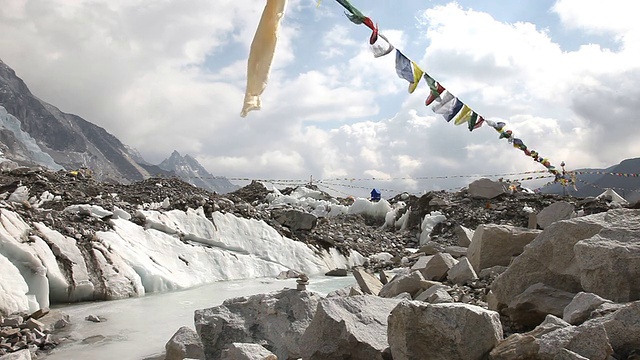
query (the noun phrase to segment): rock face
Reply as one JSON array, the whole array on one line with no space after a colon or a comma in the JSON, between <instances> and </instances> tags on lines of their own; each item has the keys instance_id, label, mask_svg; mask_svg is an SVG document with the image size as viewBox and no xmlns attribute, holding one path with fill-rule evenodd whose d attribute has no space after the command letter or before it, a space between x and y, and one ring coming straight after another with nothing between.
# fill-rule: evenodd
<instances>
[{"instance_id":1,"label":"rock face","mask_svg":"<svg viewBox=\"0 0 640 360\"><path fill-rule=\"evenodd\" d=\"M284 290L276 292L226 300L221 306L196 311L194 316L196 329L204 346L205 355L207 359L216 359L220 358L222 351L233 343L258 343L263 345L281 359L297 358L301 356L301 347L306 347L305 343L300 341L302 335L316 313L316 308L321 298L317 294L306 291L288 290Z\"/></svg>"},{"instance_id":2,"label":"rock face","mask_svg":"<svg viewBox=\"0 0 640 360\"><path fill-rule=\"evenodd\" d=\"M531 242L541 231L504 225L497 225L489 224L487 225L480 225L476 230L467 251L467 255L471 264L476 272L497 265L507 266L515 256L520 255L523 251L525 246Z\"/></svg>"},{"instance_id":3,"label":"rock face","mask_svg":"<svg viewBox=\"0 0 640 360\"><path fill-rule=\"evenodd\" d=\"M387 339L387 319L392 309L401 301L397 299L387 299L374 296L363 295L344 298L338 297L324 299L319 303L316 315L304 334L300 343L303 359L308 360L342 359L365 360L384 360L383 353L388 346Z\"/></svg>"},{"instance_id":4,"label":"rock face","mask_svg":"<svg viewBox=\"0 0 640 360\"><path fill-rule=\"evenodd\" d=\"M431 305L416 301L403 301L392 311L389 317L388 339L392 355L394 360L430 359L455 360L484 359L492 349L503 337L502 326L500 322L498 313L472 305L462 304L439 304Z\"/></svg>"},{"instance_id":5,"label":"rock face","mask_svg":"<svg viewBox=\"0 0 640 360\"><path fill-rule=\"evenodd\" d=\"M640 277L640 266L637 260L640 255L640 249L638 232L640 228L640 210L616 209L607 212L553 223L532 242L526 248L523 254L516 258L508 269L495 280L491 287L499 306L504 306L531 285L539 283L575 294L581 291L590 292L614 301L632 301L640 298L640 282L627 280Z\"/></svg>"},{"instance_id":6,"label":"rock face","mask_svg":"<svg viewBox=\"0 0 640 360\"><path fill-rule=\"evenodd\" d=\"M474 181L470 184L468 188L469 194L472 198L481 199L492 199L507 193L507 184L502 182L496 182L486 178L485 178Z\"/></svg>"},{"instance_id":7,"label":"rock face","mask_svg":"<svg viewBox=\"0 0 640 360\"><path fill-rule=\"evenodd\" d=\"M39 148L58 166L57 170L63 167L69 169L78 169L84 166L94 169L101 169L96 175L102 180L111 180L120 181L141 180L151 174L134 161L127 148L114 136L102 128L75 115L64 113L55 107L39 99L31 93L25 83L17 77L14 71L0 60L0 106L21 122L19 129L29 134L36 142Z\"/></svg>"},{"instance_id":8,"label":"rock face","mask_svg":"<svg viewBox=\"0 0 640 360\"><path fill-rule=\"evenodd\" d=\"M166 353L165 360L181 360L185 358L204 359L204 353L202 344L198 335L193 329L183 326L175 333L165 346Z\"/></svg>"}]
</instances>

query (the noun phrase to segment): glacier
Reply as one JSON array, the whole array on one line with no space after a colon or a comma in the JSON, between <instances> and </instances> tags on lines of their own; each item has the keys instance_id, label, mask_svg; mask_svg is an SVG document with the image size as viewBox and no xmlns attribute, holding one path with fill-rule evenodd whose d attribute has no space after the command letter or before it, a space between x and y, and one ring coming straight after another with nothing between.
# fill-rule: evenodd
<instances>
[{"instance_id":1,"label":"glacier","mask_svg":"<svg viewBox=\"0 0 640 360\"><path fill-rule=\"evenodd\" d=\"M81 215L88 221L92 218L108 219L110 227L102 231L97 231L88 239L78 234L72 236L54 229L41 222L28 223L18 213L11 210L11 206L22 206L26 203L35 208L55 198L52 194L44 193L39 198L29 197L28 188L21 186L12 194L5 196L14 200L0 208L0 311L5 314L23 311L33 311L54 304L96 300L112 300L143 296L147 294L189 289L220 281L224 281L273 277L284 271L293 270L313 275L337 268L349 268L364 264L368 259L353 250L345 256L333 248L327 249L317 248L285 237L262 220L243 218L230 213L215 211L206 215L203 209L167 210L163 203L141 206L131 214L117 207L110 211L97 205L79 204L68 206L63 212ZM342 205L317 191L301 188L285 196L277 190L268 195L270 207L294 206L321 217L329 217L344 214L364 214L382 219L387 227L402 228L410 210L396 221L397 213L405 204L392 208L386 200L372 202L364 198L357 198L351 206ZM422 239L426 239L434 223L442 220L440 214L430 214L424 217Z\"/></svg>"},{"instance_id":2,"label":"glacier","mask_svg":"<svg viewBox=\"0 0 640 360\"><path fill-rule=\"evenodd\" d=\"M114 216L110 221L113 230L96 232L92 240L83 242L52 229L42 223L34 223L32 227L16 213L8 209L0 210L0 312L34 311L54 303L63 303L90 300L109 300L141 296L145 294L186 289L218 281L268 277L273 277L283 271L292 269L310 274L322 273L334 268L346 268L362 264L366 259L354 251L347 258L334 250L315 249L303 243L284 237L262 220L238 218L234 214L215 212L207 219L202 209L172 210L138 210L133 217L144 222L142 226L121 216ZM90 213L94 216L104 216L111 213L95 205L70 207L64 211Z\"/></svg>"}]
</instances>

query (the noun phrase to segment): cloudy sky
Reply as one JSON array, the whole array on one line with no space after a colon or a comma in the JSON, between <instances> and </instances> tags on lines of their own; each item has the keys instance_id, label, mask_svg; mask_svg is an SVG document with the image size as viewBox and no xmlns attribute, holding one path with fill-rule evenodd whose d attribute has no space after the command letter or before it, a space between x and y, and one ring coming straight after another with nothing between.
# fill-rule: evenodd
<instances>
[{"instance_id":1,"label":"cloudy sky","mask_svg":"<svg viewBox=\"0 0 640 360\"><path fill-rule=\"evenodd\" d=\"M485 126L474 131L448 123L423 104L429 90L424 82L412 95L407 92L407 83L396 76L393 55L375 59L368 45L369 29L350 23L335 0L324 0L319 8L314 0L289 0L270 80L262 99L263 109L240 118L246 75L246 63L250 46L265 0L2 0L0 11L0 58L17 72L37 97L101 126L138 151L150 163L159 163L174 150L193 156L213 174L231 177L291 179L374 178L378 180L341 182L354 186L370 186L415 192L461 186L468 180L426 181L419 177L511 173L545 169ZM640 8L638 0L457 0L352 0L353 5L372 18L392 43L478 113L495 121L504 121L514 134L557 166L564 160L569 168L606 167L627 158L640 156L640 122L636 116L640 98L640 24L635 17ZM346 193L356 193L356 188L334 187Z\"/></svg>"}]
</instances>

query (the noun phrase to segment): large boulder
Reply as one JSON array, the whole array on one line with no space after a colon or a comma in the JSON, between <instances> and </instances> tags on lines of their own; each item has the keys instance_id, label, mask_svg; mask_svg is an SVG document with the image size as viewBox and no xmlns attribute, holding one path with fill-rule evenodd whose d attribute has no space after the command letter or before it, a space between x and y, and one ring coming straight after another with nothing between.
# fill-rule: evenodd
<instances>
[{"instance_id":1,"label":"large boulder","mask_svg":"<svg viewBox=\"0 0 640 360\"><path fill-rule=\"evenodd\" d=\"M477 280L478 276L469 262L468 258L464 257L448 271L447 278L449 281L455 284L463 285L470 281Z\"/></svg>"},{"instance_id":2,"label":"large boulder","mask_svg":"<svg viewBox=\"0 0 640 360\"><path fill-rule=\"evenodd\" d=\"M504 306L530 286L537 283L543 283L548 286L573 293L587 291L614 301L627 301L640 299L640 284L637 280L640 276L640 265L637 260L640 256L640 237L638 233L640 226L640 210L616 209L602 213L560 221L550 225L533 241L526 247L524 252L514 260L507 270L492 283L491 287L499 307Z\"/></svg>"},{"instance_id":3,"label":"large boulder","mask_svg":"<svg viewBox=\"0 0 640 360\"><path fill-rule=\"evenodd\" d=\"M579 325L588 319L591 313L604 303L611 303L611 302L595 294L582 292L577 293L571 301L564 309L563 312L563 320L573 325Z\"/></svg>"},{"instance_id":4,"label":"large boulder","mask_svg":"<svg viewBox=\"0 0 640 360\"><path fill-rule=\"evenodd\" d=\"M506 225L500 225L488 224L479 226L474 233L472 241L467 250L467 256L476 273L483 269L498 265L507 266L511 263L512 259L522 253L526 245L530 243L539 235L541 231L533 229L522 228Z\"/></svg>"},{"instance_id":5,"label":"large boulder","mask_svg":"<svg viewBox=\"0 0 640 360\"><path fill-rule=\"evenodd\" d=\"M473 198L480 199L492 199L507 193L508 187L506 183L502 182L497 182L486 178L482 178L473 182L469 184L468 189L469 196Z\"/></svg>"},{"instance_id":6,"label":"large boulder","mask_svg":"<svg viewBox=\"0 0 640 360\"><path fill-rule=\"evenodd\" d=\"M580 269L580 282L583 290L617 302L626 302L640 299L640 241L640 217L637 217L639 223L635 223L635 228L604 229L597 235L579 242L574 247L575 259Z\"/></svg>"},{"instance_id":7,"label":"large boulder","mask_svg":"<svg viewBox=\"0 0 640 360\"><path fill-rule=\"evenodd\" d=\"M474 231L465 227L461 225L457 225L454 229L454 233L458 239L457 244L460 246L464 247L468 247L470 244L474 234Z\"/></svg>"},{"instance_id":8,"label":"large boulder","mask_svg":"<svg viewBox=\"0 0 640 360\"><path fill-rule=\"evenodd\" d=\"M220 358L222 351L233 343L259 343L274 353L281 359L297 358L301 356L301 337L314 316L321 296L311 292L286 289L279 291L245 297L241 297L225 300L222 305L206 309L196 310L194 318L196 328L204 347L206 359L216 359Z\"/></svg>"},{"instance_id":9,"label":"large boulder","mask_svg":"<svg viewBox=\"0 0 640 360\"><path fill-rule=\"evenodd\" d=\"M602 360L611 359L614 353L618 359L630 359L630 355L640 348L640 300L603 311L604 315L591 319L578 326L573 326L552 315L548 316L544 322L531 331L523 334L515 334L510 336L493 349L490 354L490 359L495 360L528 359L553 360L558 359L557 354L565 349L579 355L573 359L585 358Z\"/></svg>"},{"instance_id":10,"label":"large boulder","mask_svg":"<svg viewBox=\"0 0 640 360\"><path fill-rule=\"evenodd\" d=\"M277 210L273 212L272 216L276 221L282 225L287 227L293 231L302 230L311 230L316 226L317 222L317 217L313 214L303 211L290 209L288 210Z\"/></svg>"},{"instance_id":11,"label":"large boulder","mask_svg":"<svg viewBox=\"0 0 640 360\"><path fill-rule=\"evenodd\" d=\"M202 344L196 331L183 325L172 337L165 346L166 353L165 360L181 360L185 358L200 359L204 359L204 353Z\"/></svg>"},{"instance_id":12,"label":"large boulder","mask_svg":"<svg viewBox=\"0 0 640 360\"><path fill-rule=\"evenodd\" d=\"M543 209L536 217L538 226L543 229L553 223L557 221L563 220L570 219L576 216L575 210L575 206L568 202L564 201L560 201L552 204Z\"/></svg>"},{"instance_id":13,"label":"large boulder","mask_svg":"<svg viewBox=\"0 0 640 360\"><path fill-rule=\"evenodd\" d=\"M511 320L522 325L531 327L536 326L543 322L547 315L551 314L557 317L562 317L564 310L571 302L575 294L549 287L541 283L532 285L521 294L515 297L504 311L509 316Z\"/></svg>"},{"instance_id":14,"label":"large boulder","mask_svg":"<svg viewBox=\"0 0 640 360\"><path fill-rule=\"evenodd\" d=\"M342 359L363 360L383 360L384 351L388 348L387 335L387 317L401 300L395 299L389 299L366 295L343 298L337 297L324 299L319 303L316 314L303 336L300 343L303 359L308 360Z\"/></svg>"},{"instance_id":15,"label":"large boulder","mask_svg":"<svg viewBox=\"0 0 640 360\"><path fill-rule=\"evenodd\" d=\"M382 282L379 279L362 268L357 268L353 270L353 274L360 288L365 294L378 295L383 286Z\"/></svg>"},{"instance_id":16,"label":"large boulder","mask_svg":"<svg viewBox=\"0 0 640 360\"><path fill-rule=\"evenodd\" d=\"M477 359L485 359L491 350L503 337L502 326L500 322L498 313L473 305L457 303L433 305L417 301L403 301L392 311L389 317L388 338L390 348L394 360L430 359L434 360Z\"/></svg>"},{"instance_id":17,"label":"large boulder","mask_svg":"<svg viewBox=\"0 0 640 360\"><path fill-rule=\"evenodd\" d=\"M379 293L381 297L391 298L405 292L414 296L417 292L426 288L426 283L424 278L419 271L413 271L408 274L399 275L395 277L389 282L383 286Z\"/></svg>"},{"instance_id":18,"label":"large boulder","mask_svg":"<svg viewBox=\"0 0 640 360\"><path fill-rule=\"evenodd\" d=\"M419 270L422 274L422 275L426 280L430 280L441 281L445 280L448 272L458 261L449 254L445 253L437 253L429 260L424 268Z\"/></svg>"}]
</instances>

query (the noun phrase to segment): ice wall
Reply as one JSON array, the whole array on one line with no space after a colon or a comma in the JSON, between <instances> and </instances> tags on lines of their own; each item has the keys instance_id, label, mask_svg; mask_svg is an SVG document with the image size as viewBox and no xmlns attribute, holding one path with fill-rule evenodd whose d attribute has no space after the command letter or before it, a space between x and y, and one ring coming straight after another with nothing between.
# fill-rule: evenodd
<instances>
[{"instance_id":1,"label":"ice wall","mask_svg":"<svg viewBox=\"0 0 640 360\"><path fill-rule=\"evenodd\" d=\"M345 268L363 263L365 258L353 251L347 258L333 249L328 251L311 248L307 245L282 236L264 221L240 218L233 215L215 212L208 219L202 210L138 211L134 216L145 221L144 227L119 216L110 220L114 230L97 232L92 239L78 240L64 235L40 223L34 223L32 227L21 219L19 215L6 209L0 210L0 312L32 311L49 305L50 300L55 303L88 300L104 300L140 296L147 293L184 289L218 281L275 276L285 270L292 269L310 274L322 273L334 268Z\"/></svg>"}]
</instances>

